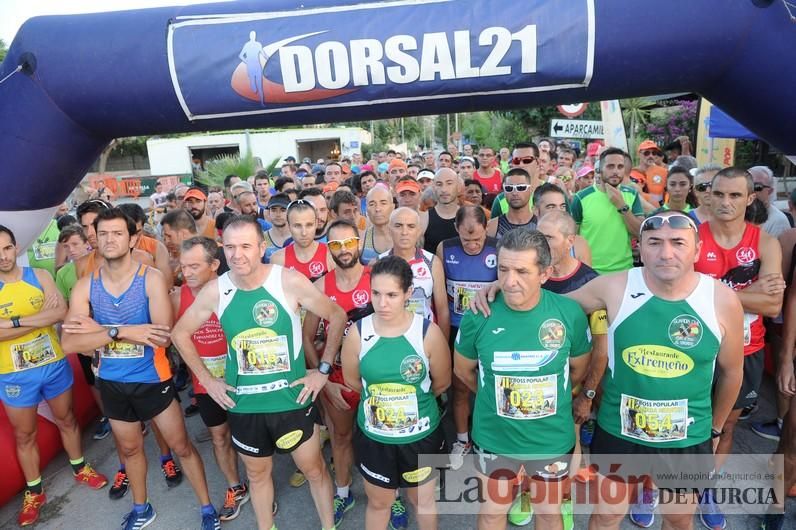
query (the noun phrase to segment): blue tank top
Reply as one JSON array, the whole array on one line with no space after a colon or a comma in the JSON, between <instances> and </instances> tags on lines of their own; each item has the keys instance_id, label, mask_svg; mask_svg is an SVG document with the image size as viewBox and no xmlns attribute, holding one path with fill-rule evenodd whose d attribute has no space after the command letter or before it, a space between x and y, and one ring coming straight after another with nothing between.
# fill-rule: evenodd
<instances>
[{"instance_id":1,"label":"blue tank top","mask_svg":"<svg viewBox=\"0 0 796 530\"><path fill-rule=\"evenodd\" d=\"M496 238L487 237L481 252L476 255L469 255L464 251L460 239L456 237L442 241L444 271L446 279L446 287L450 316L451 326L459 327L462 316L469 308L469 302L478 290L497 279L497 252L496 248L497 242Z\"/></svg>"},{"instance_id":2,"label":"blue tank top","mask_svg":"<svg viewBox=\"0 0 796 530\"><path fill-rule=\"evenodd\" d=\"M126 383L157 383L171 379L171 370L164 348L157 348L118 341L114 341L100 349L99 377L105 380ZM150 324L149 300L146 291L146 275L149 267L140 264L127 291L117 298L106 291L102 282L101 268L93 272L90 288L90 305L93 319L98 323L107 327L130 325Z\"/></svg>"},{"instance_id":3,"label":"blue tank top","mask_svg":"<svg viewBox=\"0 0 796 530\"><path fill-rule=\"evenodd\" d=\"M360 263L363 265L367 265L372 261L378 258L380 253L375 249L374 234L374 227L368 227L365 232L364 237L364 242L360 257Z\"/></svg>"}]
</instances>

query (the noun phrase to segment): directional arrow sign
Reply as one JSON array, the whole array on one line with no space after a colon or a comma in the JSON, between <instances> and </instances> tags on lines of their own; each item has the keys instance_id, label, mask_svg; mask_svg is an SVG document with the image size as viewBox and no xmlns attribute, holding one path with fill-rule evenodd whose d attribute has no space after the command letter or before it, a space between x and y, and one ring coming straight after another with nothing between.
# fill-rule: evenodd
<instances>
[{"instance_id":1,"label":"directional arrow sign","mask_svg":"<svg viewBox=\"0 0 796 530\"><path fill-rule=\"evenodd\" d=\"M582 120L552 119L550 127L550 136L557 138L567 138L600 139L604 138L603 129L603 125L601 121Z\"/></svg>"}]
</instances>

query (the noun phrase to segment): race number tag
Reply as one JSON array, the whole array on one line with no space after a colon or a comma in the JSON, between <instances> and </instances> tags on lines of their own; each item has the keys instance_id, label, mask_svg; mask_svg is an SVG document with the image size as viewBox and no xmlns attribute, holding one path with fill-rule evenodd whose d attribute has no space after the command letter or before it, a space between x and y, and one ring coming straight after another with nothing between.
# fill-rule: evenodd
<instances>
[{"instance_id":1,"label":"race number tag","mask_svg":"<svg viewBox=\"0 0 796 530\"><path fill-rule=\"evenodd\" d=\"M488 284L484 282L467 282L451 281L448 294L451 296L453 303L453 310L456 314L463 315L469 310L470 299L474 298L479 290Z\"/></svg>"},{"instance_id":2,"label":"race number tag","mask_svg":"<svg viewBox=\"0 0 796 530\"><path fill-rule=\"evenodd\" d=\"M495 390L497 415L505 418L523 420L531 420L544 418L556 414L557 406L557 374L533 377L522 377L495 375Z\"/></svg>"},{"instance_id":3,"label":"race number tag","mask_svg":"<svg viewBox=\"0 0 796 530\"><path fill-rule=\"evenodd\" d=\"M418 404L414 386L394 383L368 385L369 398L363 403L366 427L369 431L379 435L393 437L401 437L415 434L430 429L429 418L419 418Z\"/></svg>"},{"instance_id":4,"label":"race number tag","mask_svg":"<svg viewBox=\"0 0 796 530\"><path fill-rule=\"evenodd\" d=\"M408 301L406 309L410 312L418 315L425 318L426 314L425 312L426 308L427 300L422 290L415 290L412 296Z\"/></svg>"},{"instance_id":5,"label":"race number tag","mask_svg":"<svg viewBox=\"0 0 796 530\"><path fill-rule=\"evenodd\" d=\"M685 439L687 435L688 421L688 400L646 400L622 393L620 405L620 416L622 435L647 442L667 442Z\"/></svg>"},{"instance_id":6,"label":"race number tag","mask_svg":"<svg viewBox=\"0 0 796 530\"><path fill-rule=\"evenodd\" d=\"M101 356L105 358L130 359L143 358L145 353L145 346L143 345L114 341L102 347Z\"/></svg>"},{"instance_id":7,"label":"race number tag","mask_svg":"<svg viewBox=\"0 0 796 530\"><path fill-rule=\"evenodd\" d=\"M55 258L56 248L56 242L46 242L40 243L36 242L32 247L35 261L50 260Z\"/></svg>"},{"instance_id":8,"label":"race number tag","mask_svg":"<svg viewBox=\"0 0 796 530\"><path fill-rule=\"evenodd\" d=\"M205 366L213 377L218 378L223 378L225 374L226 354L213 357L200 357Z\"/></svg>"},{"instance_id":9,"label":"race number tag","mask_svg":"<svg viewBox=\"0 0 796 530\"><path fill-rule=\"evenodd\" d=\"M231 342L236 354L239 375L265 375L286 372L290 371L290 358L287 337L283 335L276 336L270 329L254 328L245 331L236 336Z\"/></svg>"},{"instance_id":10,"label":"race number tag","mask_svg":"<svg viewBox=\"0 0 796 530\"><path fill-rule=\"evenodd\" d=\"M14 371L18 371L25 370L46 364L56 359L57 355L52 344L50 337L46 332L39 336L24 342L11 345L11 354L14 367Z\"/></svg>"}]
</instances>

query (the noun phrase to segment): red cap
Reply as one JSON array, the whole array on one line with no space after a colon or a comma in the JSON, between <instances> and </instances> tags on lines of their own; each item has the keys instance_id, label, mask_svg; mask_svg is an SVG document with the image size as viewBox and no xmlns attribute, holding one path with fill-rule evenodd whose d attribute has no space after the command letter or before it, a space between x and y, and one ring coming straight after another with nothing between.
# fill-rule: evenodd
<instances>
[{"instance_id":1,"label":"red cap","mask_svg":"<svg viewBox=\"0 0 796 530\"><path fill-rule=\"evenodd\" d=\"M200 189L194 188L188 191L185 195L183 200L188 200L186 199L192 198L204 201L208 200L206 196Z\"/></svg>"},{"instance_id":2,"label":"red cap","mask_svg":"<svg viewBox=\"0 0 796 530\"><path fill-rule=\"evenodd\" d=\"M399 194L403 191L409 190L419 194L421 191L420 185L416 181L412 180L405 180L398 183L395 187L395 193Z\"/></svg>"},{"instance_id":3,"label":"red cap","mask_svg":"<svg viewBox=\"0 0 796 530\"><path fill-rule=\"evenodd\" d=\"M655 150L660 152L661 150L659 146L654 142L650 140L646 140L642 142L641 143L638 148L638 152L641 152L647 150Z\"/></svg>"}]
</instances>

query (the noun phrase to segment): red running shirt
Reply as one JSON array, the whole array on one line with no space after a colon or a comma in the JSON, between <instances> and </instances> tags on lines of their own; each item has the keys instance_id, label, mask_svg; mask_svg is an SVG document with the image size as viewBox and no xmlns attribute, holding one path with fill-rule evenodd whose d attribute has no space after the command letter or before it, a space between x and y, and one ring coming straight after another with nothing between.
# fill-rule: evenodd
<instances>
[{"instance_id":1,"label":"red running shirt","mask_svg":"<svg viewBox=\"0 0 796 530\"><path fill-rule=\"evenodd\" d=\"M220 323L214 312L210 317L191 337L201 359L213 376L223 378L225 369L227 350L227 341ZM181 285L180 290L180 301L177 318L183 315L194 301L195 297L187 285ZM207 394L206 390L199 382L196 376L192 373L194 392L198 394Z\"/></svg>"},{"instance_id":2,"label":"red running shirt","mask_svg":"<svg viewBox=\"0 0 796 530\"><path fill-rule=\"evenodd\" d=\"M760 227L747 223L741 240L735 247L728 249L720 247L713 238L709 221L699 225L699 234L702 245L701 253L695 266L695 270L719 280L736 291L741 291L753 283L758 277L761 264L759 248L760 232ZM758 314L744 313L744 355L750 355L764 348L764 339L765 331L762 315Z\"/></svg>"},{"instance_id":3,"label":"red running shirt","mask_svg":"<svg viewBox=\"0 0 796 530\"><path fill-rule=\"evenodd\" d=\"M285 256L284 267L292 270L296 270L312 281L316 280L328 272L327 265L327 254L328 250L325 243L318 242L318 247L315 253L308 262L303 262L299 261L295 252L295 245L293 242L285 248Z\"/></svg>"}]
</instances>

